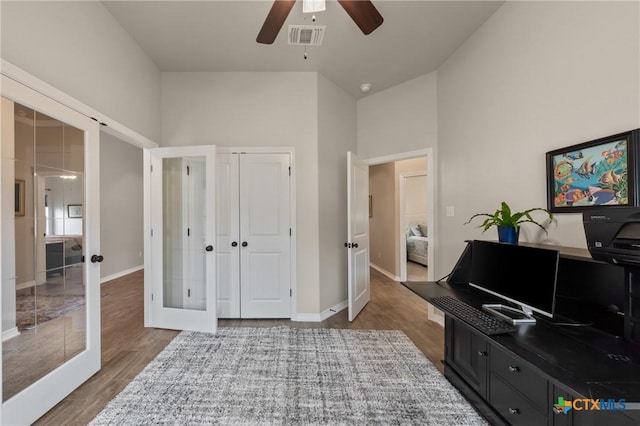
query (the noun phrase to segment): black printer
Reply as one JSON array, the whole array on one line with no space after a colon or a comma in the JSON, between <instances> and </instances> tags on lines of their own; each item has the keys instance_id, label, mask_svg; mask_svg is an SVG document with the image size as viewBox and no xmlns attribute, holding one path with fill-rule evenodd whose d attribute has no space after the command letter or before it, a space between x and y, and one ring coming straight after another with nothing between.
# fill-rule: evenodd
<instances>
[{"instance_id":1,"label":"black printer","mask_svg":"<svg viewBox=\"0 0 640 426\"><path fill-rule=\"evenodd\" d=\"M621 265L640 266L640 207L608 207L606 208L591 208L583 212L583 222L589 251L593 259Z\"/></svg>"}]
</instances>

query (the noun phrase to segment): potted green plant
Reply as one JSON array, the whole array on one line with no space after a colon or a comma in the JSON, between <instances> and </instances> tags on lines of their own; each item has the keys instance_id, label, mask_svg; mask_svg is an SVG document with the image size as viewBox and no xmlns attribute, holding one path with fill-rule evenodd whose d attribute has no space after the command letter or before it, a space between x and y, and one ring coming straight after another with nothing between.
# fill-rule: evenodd
<instances>
[{"instance_id":1,"label":"potted green plant","mask_svg":"<svg viewBox=\"0 0 640 426\"><path fill-rule=\"evenodd\" d=\"M531 217L531 212L540 211L546 213L549 219L553 219L553 214L548 210L541 208L533 208L520 212L512 212L508 204L504 200L501 204L501 208L496 210L493 214L487 213L479 213L472 216L464 225L468 224L477 217L487 217L478 227L483 227L483 233L491 227L495 225L498 229L499 242L504 242L517 244L518 240L520 225L524 223L532 223L538 226L547 234L546 227Z\"/></svg>"}]
</instances>

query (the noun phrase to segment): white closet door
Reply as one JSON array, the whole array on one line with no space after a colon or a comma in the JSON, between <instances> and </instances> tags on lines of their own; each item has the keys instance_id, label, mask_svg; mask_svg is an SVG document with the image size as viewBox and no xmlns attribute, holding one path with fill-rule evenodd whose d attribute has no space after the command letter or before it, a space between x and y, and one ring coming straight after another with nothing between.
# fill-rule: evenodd
<instances>
[{"instance_id":1,"label":"white closet door","mask_svg":"<svg viewBox=\"0 0 640 426\"><path fill-rule=\"evenodd\" d=\"M291 283L290 268L291 246L290 225L290 156L286 154L241 154L240 159L240 219L241 293L241 314L243 318L290 318Z\"/></svg>"},{"instance_id":2,"label":"white closet door","mask_svg":"<svg viewBox=\"0 0 640 426\"><path fill-rule=\"evenodd\" d=\"M217 262L217 294L218 318L240 318L240 275L239 270L240 264L239 251L239 194L238 169L239 165L238 154L218 154L216 161L216 227L217 235L216 242L217 252L216 256Z\"/></svg>"}]
</instances>

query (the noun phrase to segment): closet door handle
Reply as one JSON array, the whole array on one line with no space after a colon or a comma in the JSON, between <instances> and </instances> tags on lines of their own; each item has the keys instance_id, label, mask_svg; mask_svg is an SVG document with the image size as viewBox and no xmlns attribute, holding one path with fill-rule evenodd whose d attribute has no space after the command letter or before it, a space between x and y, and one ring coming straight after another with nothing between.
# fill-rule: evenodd
<instances>
[{"instance_id":1,"label":"closet door handle","mask_svg":"<svg viewBox=\"0 0 640 426\"><path fill-rule=\"evenodd\" d=\"M104 259L105 258L101 255L92 255L90 259L92 263L101 263Z\"/></svg>"},{"instance_id":2,"label":"closet door handle","mask_svg":"<svg viewBox=\"0 0 640 426\"><path fill-rule=\"evenodd\" d=\"M209 245L205 247L205 249L208 253L209 252L213 251L213 246L211 245Z\"/></svg>"},{"instance_id":3,"label":"closet door handle","mask_svg":"<svg viewBox=\"0 0 640 426\"><path fill-rule=\"evenodd\" d=\"M237 247L238 243L235 241L234 240L231 244L232 247Z\"/></svg>"},{"instance_id":4,"label":"closet door handle","mask_svg":"<svg viewBox=\"0 0 640 426\"><path fill-rule=\"evenodd\" d=\"M352 247L357 248L358 248L358 243L354 243L353 242Z\"/></svg>"},{"instance_id":5,"label":"closet door handle","mask_svg":"<svg viewBox=\"0 0 640 426\"><path fill-rule=\"evenodd\" d=\"M247 247L248 245L249 244L245 241L241 243L242 247Z\"/></svg>"}]
</instances>

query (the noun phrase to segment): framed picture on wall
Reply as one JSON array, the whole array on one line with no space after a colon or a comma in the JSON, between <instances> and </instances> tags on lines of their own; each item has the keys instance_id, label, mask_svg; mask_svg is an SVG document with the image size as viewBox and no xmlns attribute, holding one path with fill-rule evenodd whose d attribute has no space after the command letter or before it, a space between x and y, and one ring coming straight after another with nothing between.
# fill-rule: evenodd
<instances>
[{"instance_id":1,"label":"framed picture on wall","mask_svg":"<svg viewBox=\"0 0 640 426\"><path fill-rule=\"evenodd\" d=\"M68 217L71 218L82 218L83 214L83 206L79 204L69 204L68 207Z\"/></svg>"},{"instance_id":2,"label":"framed picture on wall","mask_svg":"<svg viewBox=\"0 0 640 426\"><path fill-rule=\"evenodd\" d=\"M638 192L638 157L640 129L629 131L551 151L546 153L547 185L547 208L554 213L579 212L593 206L637 206L639 201Z\"/></svg>"}]
</instances>

